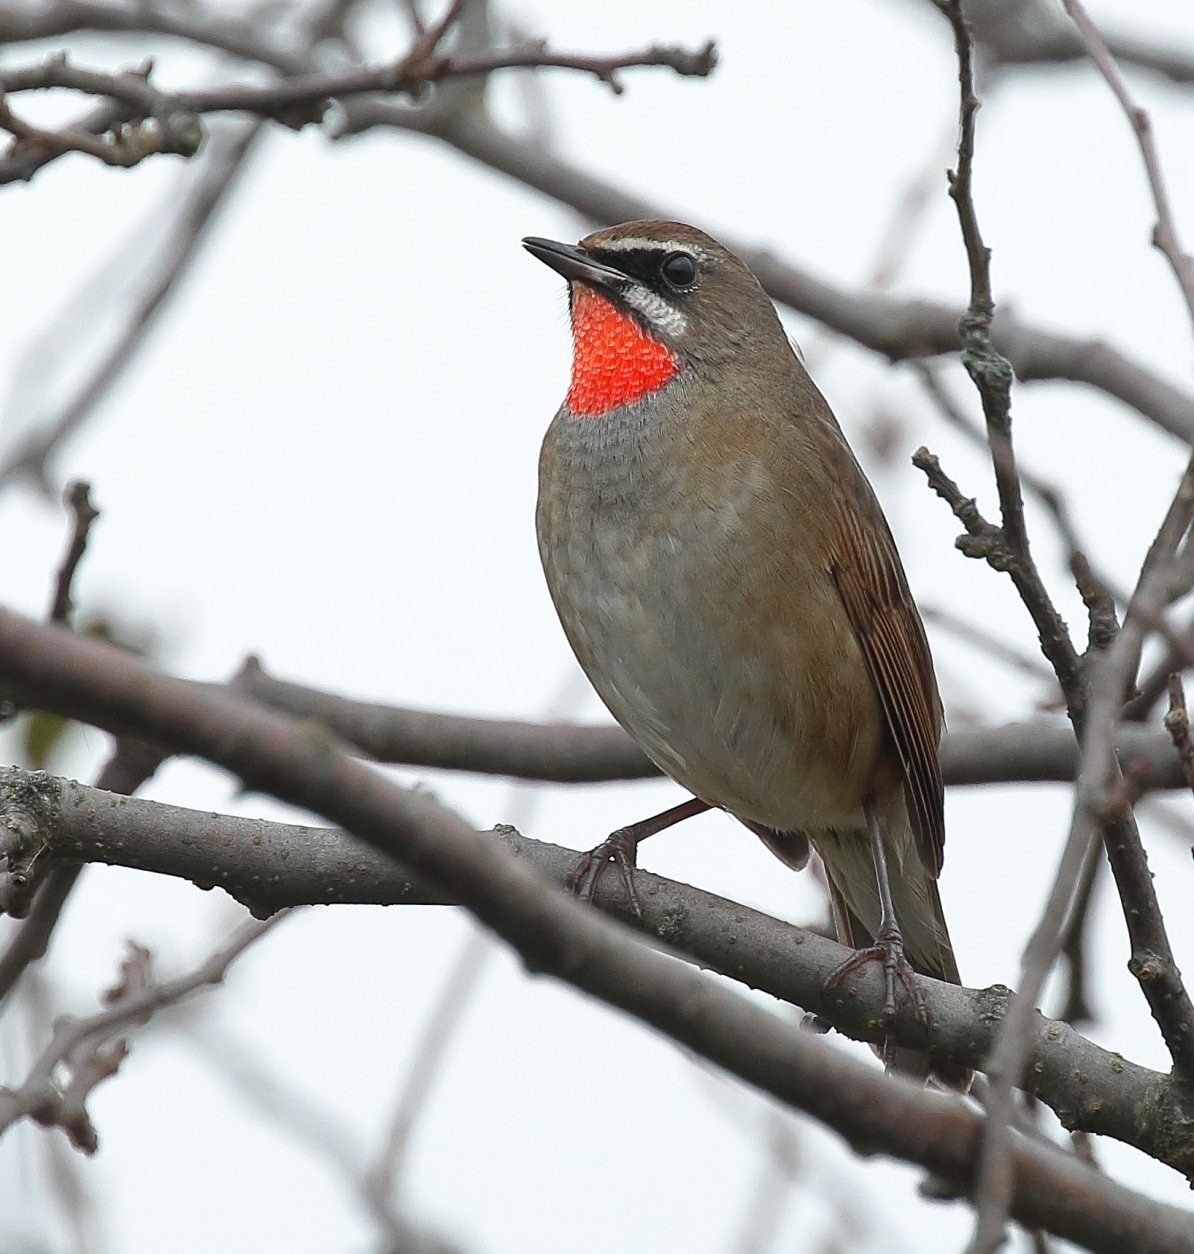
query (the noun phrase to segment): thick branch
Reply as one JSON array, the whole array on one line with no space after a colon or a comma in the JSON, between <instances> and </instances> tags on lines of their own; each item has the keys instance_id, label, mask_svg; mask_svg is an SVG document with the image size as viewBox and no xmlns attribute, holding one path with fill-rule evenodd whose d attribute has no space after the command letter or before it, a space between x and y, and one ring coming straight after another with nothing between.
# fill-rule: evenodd
<instances>
[{"instance_id":1,"label":"thick branch","mask_svg":"<svg viewBox=\"0 0 1194 1254\"><path fill-rule=\"evenodd\" d=\"M0 1006L8 998L28 967L45 956L54 930L84 868L80 862L55 865L38 885L30 912L0 956ZM132 794L152 777L163 761L163 754L151 746L131 738L123 738L117 741L97 780L97 788L101 793ZM0 865L7 876L13 872L12 849L0 849Z\"/></svg>"},{"instance_id":2,"label":"thick branch","mask_svg":"<svg viewBox=\"0 0 1194 1254\"><path fill-rule=\"evenodd\" d=\"M300 904L453 904L456 899L341 831L212 814L112 794L76 783L10 768L0 770L0 810L20 809L43 862L94 861L183 878L205 888L220 887L259 916ZM849 954L835 942L691 887L639 871L643 918L635 918L614 876L598 882L597 907L703 965L819 1015L855 1040L880 1041L885 1030L876 1018L885 993L881 974L870 967L845 989L825 990L826 979ZM1135 1065L1081 1037L1068 1026L1033 1013L1024 1088L1052 1108L1066 1126L1121 1139L1194 1178L1194 1097L1165 1075ZM925 980L930 1021L928 1028L902 1021L894 1026L895 1039L907 1044L926 1042L935 1054L981 1069L1009 1001L1007 989L969 990ZM495 836L546 879L563 887L576 866L575 851L530 840L509 827L500 827Z\"/></svg>"},{"instance_id":3,"label":"thick branch","mask_svg":"<svg viewBox=\"0 0 1194 1254\"><path fill-rule=\"evenodd\" d=\"M323 814L460 899L481 920L516 948L530 969L554 975L652 1025L747 1081L835 1128L854 1144L919 1162L965 1193L972 1188L983 1120L959 1102L944 1100L853 1060L719 984L653 951L627 931L548 885L497 844L481 841L461 820L423 793L405 791L338 749L328 738L241 698L173 681L118 650L0 611L0 676L29 702L106 728L155 740L170 748L199 754L234 772L246 785ZM1072 1157L1025 1140L1016 1143L1013 1213L1025 1223L1044 1227L1096 1250L1194 1251L1188 1215L1137 1195Z\"/></svg>"}]
</instances>

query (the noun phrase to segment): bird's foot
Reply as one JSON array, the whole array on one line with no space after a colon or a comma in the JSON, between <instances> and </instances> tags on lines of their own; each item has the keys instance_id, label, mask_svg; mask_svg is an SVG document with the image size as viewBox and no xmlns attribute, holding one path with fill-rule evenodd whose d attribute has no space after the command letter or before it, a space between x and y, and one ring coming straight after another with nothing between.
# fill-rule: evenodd
<instances>
[{"instance_id":1,"label":"bird's foot","mask_svg":"<svg viewBox=\"0 0 1194 1254\"><path fill-rule=\"evenodd\" d=\"M569 886L580 901L591 901L596 884L602 874L611 864L617 867L630 906L637 918L642 918L642 908L634 882L639 835L634 827L625 827L614 832L604 841L592 850L582 855L569 878Z\"/></svg>"},{"instance_id":2,"label":"bird's foot","mask_svg":"<svg viewBox=\"0 0 1194 1254\"><path fill-rule=\"evenodd\" d=\"M880 931L872 946L858 950L832 973L825 982L826 990L840 985L846 976L872 961L882 961L886 983L886 995L882 1010L883 1018L889 1022L896 1017L901 1000L897 990L902 990L904 1002L912 1007L917 1020L924 1025L928 1025L928 1012L924 995L915 978L915 971L905 954L902 939L898 931Z\"/></svg>"}]
</instances>

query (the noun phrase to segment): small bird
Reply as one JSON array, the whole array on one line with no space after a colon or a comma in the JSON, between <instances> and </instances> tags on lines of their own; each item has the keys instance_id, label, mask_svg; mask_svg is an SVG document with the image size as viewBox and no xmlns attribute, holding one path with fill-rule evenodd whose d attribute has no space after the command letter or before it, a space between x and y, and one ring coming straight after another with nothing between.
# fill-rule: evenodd
<instances>
[{"instance_id":1,"label":"small bird","mask_svg":"<svg viewBox=\"0 0 1194 1254\"><path fill-rule=\"evenodd\" d=\"M617 860L630 889L635 846L642 838L703 810L718 807L748 825L786 864L803 867L812 844L825 866L838 939L859 951L830 981L868 960L882 959L887 979L886 1015L897 1012L897 985L924 1014L911 971L960 984L937 888L945 838L939 754L943 715L926 636L885 517L829 406L795 354L770 299L742 260L702 231L681 223L651 219L591 233L576 246L529 236L523 246L568 281L573 345L571 384L541 446L536 523L539 549L551 597L578 661L613 716L663 771L692 795L692 799L611 836L581 863L587 890L600 867ZM888 1066L965 1090L969 1073L913 1049L886 1049Z\"/></svg>"}]
</instances>

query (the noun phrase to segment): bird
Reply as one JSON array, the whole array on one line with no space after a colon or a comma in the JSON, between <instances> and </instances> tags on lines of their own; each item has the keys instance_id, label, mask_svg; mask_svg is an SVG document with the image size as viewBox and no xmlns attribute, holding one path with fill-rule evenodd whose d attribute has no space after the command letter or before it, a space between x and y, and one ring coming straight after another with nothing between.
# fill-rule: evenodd
<instances>
[{"instance_id":1,"label":"bird","mask_svg":"<svg viewBox=\"0 0 1194 1254\"><path fill-rule=\"evenodd\" d=\"M792 346L772 302L747 264L708 234L685 223L647 219L599 229L573 245L528 235L522 245L567 281L573 352L568 393L548 428L540 452L536 532L548 590L575 657L611 714L656 765L692 797L662 814L619 830L582 860L577 878L589 892L600 867L617 862L631 894L636 845L650 834L710 808L725 811L753 830L782 861L799 870L814 848L824 866L838 939L857 953L830 978L832 984L866 961L881 960L886 978L885 1016L890 1020L909 1001L923 1018L923 1000L913 974L961 983L937 885L943 859L944 805L938 752L944 717L928 642L884 513L837 420ZM965 1091L970 1073L909 1046L883 1047L889 1069Z\"/></svg>"}]
</instances>

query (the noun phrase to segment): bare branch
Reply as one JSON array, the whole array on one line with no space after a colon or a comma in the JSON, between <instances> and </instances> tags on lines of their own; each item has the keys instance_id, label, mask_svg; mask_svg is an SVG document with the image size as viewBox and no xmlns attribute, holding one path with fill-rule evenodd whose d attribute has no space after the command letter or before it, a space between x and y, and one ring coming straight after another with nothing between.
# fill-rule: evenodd
<instances>
[{"instance_id":1,"label":"bare branch","mask_svg":"<svg viewBox=\"0 0 1194 1254\"><path fill-rule=\"evenodd\" d=\"M98 861L184 878L202 887L219 886L259 916L302 904L452 905L458 898L339 831L212 814L134 798L118 798L84 785L7 768L0 773L0 809L36 793L37 807L26 836L50 862ZM695 961L818 1015L855 1040L880 1041L886 1029L878 1015L884 996L883 978L873 969L846 989L826 989L825 982L849 953L835 942L700 890L639 871L643 916L638 919L613 878L596 892L597 907ZM1023 1087L1051 1107L1065 1125L1124 1140L1194 1179L1194 1100L1178 1081L1127 1061L1033 1011ZM900 1020L892 1028L895 1039L971 1067L983 1067L1011 995L999 987L976 992L925 980L930 1022L928 1029ZM503 825L493 835L541 878L563 888L575 867L576 851L531 840ZM1146 1104L1156 1117L1138 1119Z\"/></svg>"},{"instance_id":2,"label":"bare branch","mask_svg":"<svg viewBox=\"0 0 1194 1254\"><path fill-rule=\"evenodd\" d=\"M1189 718L1184 689L1180 674L1174 673L1169 676L1169 708L1164 720L1164 724L1172 739L1192 791L1194 791L1194 746L1191 742Z\"/></svg>"},{"instance_id":3,"label":"bare branch","mask_svg":"<svg viewBox=\"0 0 1194 1254\"><path fill-rule=\"evenodd\" d=\"M0 460L0 488L20 479L29 479L42 488L48 487L48 466L54 454L83 424L138 353L155 321L197 256L218 211L237 180L253 150L260 128L255 123L216 147L179 212L160 264L137 300L126 326L92 373L63 407Z\"/></svg>"},{"instance_id":4,"label":"bare branch","mask_svg":"<svg viewBox=\"0 0 1194 1254\"><path fill-rule=\"evenodd\" d=\"M1079 537L1066 500L1058 486L1017 463L1018 473L1023 486L1032 493L1049 514L1071 562L1077 554L1085 552L1085 547ZM971 422L951 396L940 376L940 372L928 363L920 362L914 365L915 372L926 392L933 400L939 411L952 427L976 444L989 448L986 437L976 423Z\"/></svg>"},{"instance_id":5,"label":"bare branch","mask_svg":"<svg viewBox=\"0 0 1194 1254\"><path fill-rule=\"evenodd\" d=\"M98 1137L86 1110L86 1100L97 1085L114 1074L129 1050L121 1034L143 1023L163 1007L170 1006L204 986L221 982L231 964L252 944L286 916L281 913L264 922L255 921L242 928L228 944L192 972L172 980L152 982L145 967L149 954L135 946L132 958L126 962L121 986L110 998L110 1008L83 1019L64 1017L57 1022L52 1039L18 1088L0 1088L0 1135L25 1116L47 1127L60 1126L78 1149L92 1154L98 1146Z\"/></svg>"},{"instance_id":6,"label":"bare branch","mask_svg":"<svg viewBox=\"0 0 1194 1254\"><path fill-rule=\"evenodd\" d=\"M461 78L483 78L501 70L561 69L593 75L618 94L623 90L618 74L629 68L665 67L684 77L708 77L717 63L712 41L697 50L655 44L639 52L604 55L553 52L544 42L474 54L440 54L433 49L447 28L440 22L417 39L410 53L391 63L357 67L338 73L314 73L280 79L272 83L233 85L164 92L151 86L145 74L96 71L70 63L60 54L39 65L0 69L0 125L24 144L85 153L112 165L129 166L158 151L190 157L197 151L203 135L197 119L209 113L244 112L297 127L322 120L328 101L364 95L415 94L428 85ZM125 129L110 139L98 138L85 131L48 132L34 128L16 118L4 102L4 95L52 88L67 89L107 98L124 106L125 114L136 123L152 119L154 126ZM461 5L455 2L449 11L453 20Z\"/></svg>"},{"instance_id":7,"label":"bare branch","mask_svg":"<svg viewBox=\"0 0 1194 1254\"><path fill-rule=\"evenodd\" d=\"M1135 102L1104 40L1080 0L1062 0L1091 58L1118 101L1134 131L1143 161L1157 216L1152 241L1167 259L1181 291L1194 329L1194 258L1185 252L1180 241L1148 113Z\"/></svg>"},{"instance_id":8,"label":"bare branch","mask_svg":"<svg viewBox=\"0 0 1194 1254\"><path fill-rule=\"evenodd\" d=\"M460 1248L429 1231L417 1228L373 1188L352 1135L331 1111L321 1109L294 1087L283 1085L273 1068L254 1058L244 1042L230 1040L207 1027L188 1033L188 1038L253 1107L323 1159L345 1183L380 1230L384 1243L379 1254L460 1254Z\"/></svg>"},{"instance_id":9,"label":"bare branch","mask_svg":"<svg viewBox=\"0 0 1194 1254\"><path fill-rule=\"evenodd\" d=\"M990 333L994 312L990 273L990 252L983 241L972 194L975 122L979 104L973 83L971 38L959 0L940 0L938 5L951 23L959 67L960 103L960 132L957 170L949 175L949 192L956 205L970 273L970 301L958 324L962 342L961 359L981 397L1001 511L1000 546L1010 559L1005 566L1037 628L1042 649L1055 671L1072 709L1080 708L1081 664L1065 624L1055 607L1032 558L1024 518L1022 493L1011 434L1011 387L1013 376L1012 364L993 346Z\"/></svg>"},{"instance_id":10,"label":"bare branch","mask_svg":"<svg viewBox=\"0 0 1194 1254\"><path fill-rule=\"evenodd\" d=\"M83 864L69 862L54 866L38 888L28 915L0 957L0 1007L5 1002L28 967L45 956L62 912L84 869ZM131 795L155 773L164 756L161 752L137 740L125 737L119 740L97 779L97 789L103 792ZM11 849L3 849L0 867L7 866L10 875L12 864Z\"/></svg>"},{"instance_id":11,"label":"bare branch","mask_svg":"<svg viewBox=\"0 0 1194 1254\"><path fill-rule=\"evenodd\" d=\"M986 561L993 569L1007 573L1015 585L1037 628L1041 649L1052 666L1069 704L1080 702L1083 682L1081 661L1074 647L1065 623L1057 612L1027 548L1014 548L1004 529L996 526L983 517L974 500L963 495L955 482L943 471L937 458L922 446L912 456L912 463L925 474L931 488L948 504L968 533L955 541L956 546L965 556Z\"/></svg>"},{"instance_id":12,"label":"bare branch","mask_svg":"<svg viewBox=\"0 0 1194 1254\"><path fill-rule=\"evenodd\" d=\"M270 676L256 657L248 657L232 685L236 691L296 717L316 720L378 762L423 766L562 783L582 783L658 777L659 770L619 726L538 723L460 716L358 701Z\"/></svg>"},{"instance_id":13,"label":"bare branch","mask_svg":"<svg viewBox=\"0 0 1194 1254\"><path fill-rule=\"evenodd\" d=\"M292 716L317 720L376 762L566 783L585 783L658 777L658 770L620 727L610 724L536 723L455 715L354 700L268 675L256 658L248 659L233 684L234 689ZM948 730L942 742L942 775L949 786L969 786L1000 782L1071 782L1076 778L1079 754L1071 729L1058 721L1044 720ZM1141 785L1152 790L1185 788L1185 777L1167 734L1125 727L1117 735L1118 752L1141 765ZM937 466L938 479L952 484Z\"/></svg>"},{"instance_id":14,"label":"bare branch","mask_svg":"<svg viewBox=\"0 0 1194 1254\"><path fill-rule=\"evenodd\" d=\"M113 167L129 168L154 155L167 154L191 157L199 150L203 133L195 117L170 106L170 101L149 87L146 74L137 70L123 75L88 74L68 66L63 59L56 57L35 71L0 71L0 128L12 134L14 143L4 160L21 162L29 154L37 154L40 164L71 152L83 153ZM112 90L95 92L125 107L113 115L113 122L130 122L98 135L86 127L48 130L34 126L15 115L6 100L7 93L70 83L54 83L56 76L65 80L82 74L93 86L79 86L78 90L93 91L94 85L106 80Z\"/></svg>"},{"instance_id":15,"label":"bare branch","mask_svg":"<svg viewBox=\"0 0 1194 1254\"><path fill-rule=\"evenodd\" d=\"M963 361L982 397L1001 508L1002 528L991 528L922 448L915 459L967 528L972 552L1009 573L1039 629L1043 648L1059 679L1076 732L1085 738L1077 807L1048 901L1024 955L1019 989L1003 1025L989 1065L988 1120L981 1159L976 1224L968 1254L992 1254L1002 1243L1014 1187L1013 1148L1014 1087L1023 1071L1029 1016L1060 949L1081 868L1088 863L1101 829L1133 941L1132 966L1181 1074L1194 1075L1194 1011L1177 972L1129 804L1111 799L1122 780L1112 747L1125 681L1135 673L1143 631L1135 623L1112 643L1099 668L1096 690L1098 716L1087 719L1087 687L1082 663L1031 559L1011 436L1010 409L1011 367L991 346L989 331L993 310L989 272L990 256L980 234L971 188L976 100L973 87L970 32L958 0L937 0L953 29L959 66L961 131L958 172L950 178L970 268L970 305L962 321ZM1190 488L1184 480L1146 562L1129 613L1147 603L1155 564L1169 559L1190 525ZM1092 641L1102 632L1103 598L1092 590L1083 593L1092 614ZM1108 633L1115 630L1113 609Z\"/></svg>"},{"instance_id":16,"label":"bare branch","mask_svg":"<svg viewBox=\"0 0 1194 1254\"><path fill-rule=\"evenodd\" d=\"M63 495L64 502L72 513L73 523L71 537L56 579L54 592L49 613L49 621L67 625L72 607L71 589L76 571L85 552L91 526L99 516L99 510L94 507L90 499L90 484L80 480L68 485Z\"/></svg>"},{"instance_id":17,"label":"bare branch","mask_svg":"<svg viewBox=\"0 0 1194 1254\"><path fill-rule=\"evenodd\" d=\"M1168 645L1163 654L1155 663L1138 681L1139 693L1125 704L1124 719L1147 722L1156 704L1168 693L1169 675L1187 665L1186 659L1190 656L1191 649L1177 649ZM1189 618L1180 632L1186 641L1194 640L1194 618Z\"/></svg>"},{"instance_id":18,"label":"bare branch","mask_svg":"<svg viewBox=\"0 0 1194 1254\"><path fill-rule=\"evenodd\" d=\"M203 756L234 772L248 786L322 814L462 901L474 914L516 948L530 969L558 977L654 1026L755 1086L829 1124L853 1143L914 1160L967 1194L972 1189L982 1121L961 1103L946 1101L858 1062L713 981L655 951L624 929L543 882L496 843L482 842L459 818L424 794L404 790L339 750L334 742L238 697L171 680L117 649L0 611L0 677L30 703ZM1014 1217L1098 1250L1194 1251L1187 1214L1135 1194L1074 1159L1025 1141L1015 1145ZM871 971L865 978L880 1004L882 977Z\"/></svg>"},{"instance_id":19,"label":"bare branch","mask_svg":"<svg viewBox=\"0 0 1194 1254\"><path fill-rule=\"evenodd\" d=\"M1086 57L1086 50L1072 29L1046 0L969 0L965 8L976 40L981 46L987 62L998 69L1026 66L1066 65ZM1177 84L1194 84L1194 57L1173 44L1120 33L1107 35L1107 43L1118 59L1139 69L1158 74Z\"/></svg>"},{"instance_id":20,"label":"bare branch","mask_svg":"<svg viewBox=\"0 0 1194 1254\"><path fill-rule=\"evenodd\" d=\"M1165 605L1172 573L1169 563L1194 519L1194 461L1193 457L1144 563L1120 633L1097 665L1084 718L1076 721L1085 738L1071 826L1046 907L1024 953L1019 988L1003 1024L988 1069L991 1079L988 1128L984 1143L977 1225L970 1249L985 1254L1000 1245L1013 1191L1012 1136L1013 1090L1024 1070L1030 1019L1045 980L1064 944L1066 920L1074 908L1075 890L1101 831L1122 904L1133 951L1128 967L1136 977L1173 1058L1177 1076L1194 1077L1194 1009L1177 968L1113 744L1125 683L1135 672L1148 615Z\"/></svg>"},{"instance_id":21,"label":"bare branch","mask_svg":"<svg viewBox=\"0 0 1194 1254\"><path fill-rule=\"evenodd\" d=\"M632 219L676 216L668 207L630 193L503 129L474 111L440 113L367 98L347 102L335 135L357 134L374 127L388 127L431 138L562 203L599 225ZM930 301L896 299L871 290L847 291L748 243L727 238L726 243L747 262L773 298L894 362L956 352L959 311ZM1109 343L1061 335L1003 312L991 326L995 346L1007 357L1021 382L1062 379L1083 383L1111 395L1187 443L1194 444L1194 398ZM117 7L89 0L56 0L34 16L0 4L0 38L11 41L53 37L78 30L143 31L176 37L270 67L286 77L314 74L320 69L308 50L279 48L273 27L187 9L177 12L157 6Z\"/></svg>"},{"instance_id":22,"label":"bare branch","mask_svg":"<svg viewBox=\"0 0 1194 1254\"><path fill-rule=\"evenodd\" d=\"M1095 1021L1095 1016L1090 999L1087 942L1095 892L1105 865L1100 847L1092 845L1082 866L1074 889L1071 911L1063 929L1059 947L1068 967L1065 1001L1058 1016L1076 1027Z\"/></svg>"}]
</instances>

